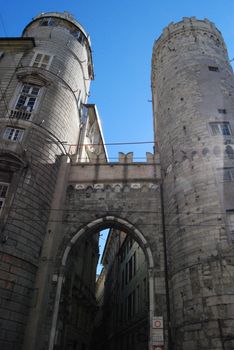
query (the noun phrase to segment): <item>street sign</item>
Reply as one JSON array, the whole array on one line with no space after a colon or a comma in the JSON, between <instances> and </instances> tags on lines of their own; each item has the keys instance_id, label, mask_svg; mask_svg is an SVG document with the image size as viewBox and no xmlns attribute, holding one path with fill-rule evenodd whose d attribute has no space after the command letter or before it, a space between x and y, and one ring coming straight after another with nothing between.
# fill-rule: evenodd
<instances>
[{"instance_id":1,"label":"street sign","mask_svg":"<svg viewBox=\"0 0 234 350\"><path fill-rule=\"evenodd\" d=\"M153 329L152 336L152 343L155 345L163 345L164 343L164 338L163 329Z\"/></svg>"},{"instance_id":2,"label":"street sign","mask_svg":"<svg viewBox=\"0 0 234 350\"><path fill-rule=\"evenodd\" d=\"M163 327L163 317L159 316L155 317L153 317L153 322L152 327L155 329L162 329Z\"/></svg>"},{"instance_id":3,"label":"street sign","mask_svg":"<svg viewBox=\"0 0 234 350\"><path fill-rule=\"evenodd\" d=\"M163 329L152 329L151 337L152 343L153 345L160 346L164 344L164 334Z\"/></svg>"}]
</instances>

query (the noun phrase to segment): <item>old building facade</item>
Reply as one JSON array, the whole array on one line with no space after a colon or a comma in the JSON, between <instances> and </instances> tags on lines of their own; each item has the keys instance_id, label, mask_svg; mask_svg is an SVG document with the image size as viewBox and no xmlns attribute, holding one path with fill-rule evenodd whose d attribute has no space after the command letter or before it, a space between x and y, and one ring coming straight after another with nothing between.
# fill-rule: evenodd
<instances>
[{"instance_id":1,"label":"old building facade","mask_svg":"<svg viewBox=\"0 0 234 350\"><path fill-rule=\"evenodd\" d=\"M1 349L18 349L22 347L35 348L37 339L28 342L24 335L30 312L34 307L38 295L36 278L38 269L43 252L43 248L50 249L48 244L44 245L49 216L58 209L53 205L63 193L58 190L58 182L61 175L60 171L62 162L60 156L69 155L67 162L72 160L89 162L93 155L99 155L105 161L106 155L98 113L95 105L86 104L89 91L90 81L93 77L93 70L89 38L81 26L68 14L51 13L45 16L39 15L25 28L22 38L1 39L1 100L0 104L1 122L1 153L0 157L1 205L1 343ZM86 243L82 241L77 251L84 252L86 261L74 265L71 273L68 277L62 293L63 298L79 299L85 294L87 307L80 319L91 318L95 301L95 272L98 254L98 241L93 238ZM69 334L74 318L66 305L63 311L66 316L66 325L61 319L61 310L58 323L59 325L55 343L61 343L61 348L68 348L70 343L77 343L77 336ZM34 311L29 324L38 328L41 321ZM88 339L81 339L79 330L79 341L86 346ZM83 336L90 331L87 326L82 332ZM60 329L63 329L63 337L60 336ZM93 143L99 143L94 150ZM43 306L44 313L49 311ZM78 309L77 314L83 311Z\"/></svg>"},{"instance_id":2,"label":"old building facade","mask_svg":"<svg viewBox=\"0 0 234 350\"><path fill-rule=\"evenodd\" d=\"M102 258L103 270L100 276L100 281L97 281L99 287L97 291L99 292L102 279L105 273L105 283L102 287L104 296L102 303L102 319L99 326L99 333L97 333L102 339L101 345L100 349L106 349L119 350L132 349L143 350L148 348L148 342L149 318L148 320L149 297L147 263L144 252L136 241L130 236L123 232L116 229L111 229L105 247Z\"/></svg>"},{"instance_id":3,"label":"old building facade","mask_svg":"<svg viewBox=\"0 0 234 350\"><path fill-rule=\"evenodd\" d=\"M1 73L0 132L1 141L0 160L1 217L0 252L0 323L0 347L4 350L37 350L88 349L91 341L87 337L92 327L92 319L97 305L94 297L95 269L98 253L98 236L101 229L110 228L125 232L143 251L148 292L147 316L149 349L185 350L190 349L232 350L234 345L233 245L234 199L232 187L234 163L233 151L233 102L234 88L233 75L221 34L210 21L185 18L179 23L169 25L154 45L152 64L152 87L156 154L147 153L147 162L134 164L132 154L120 154L118 163L108 162L96 105L88 105L89 85L94 76L89 36L78 22L67 13L47 13L35 17L25 29L21 38L1 39L0 69Z\"/></svg>"}]
</instances>

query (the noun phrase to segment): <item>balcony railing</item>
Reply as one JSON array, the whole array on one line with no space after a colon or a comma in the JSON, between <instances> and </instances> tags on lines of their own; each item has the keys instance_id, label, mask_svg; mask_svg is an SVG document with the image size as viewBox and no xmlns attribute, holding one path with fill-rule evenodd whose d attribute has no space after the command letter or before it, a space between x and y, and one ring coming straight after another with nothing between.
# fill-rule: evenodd
<instances>
[{"instance_id":1,"label":"balcony railing","mask_svg":"<svg viewBox=\"0 0 234 350\"><path fill-rule=\"evenodd\" d=\"M12 118L20 119L22 120L26 120L26 121L31 119L31 117L32 113L23 109L13 109L15 110L11 110L10 113L9 117Z\"/></svg>"}]
</instances>

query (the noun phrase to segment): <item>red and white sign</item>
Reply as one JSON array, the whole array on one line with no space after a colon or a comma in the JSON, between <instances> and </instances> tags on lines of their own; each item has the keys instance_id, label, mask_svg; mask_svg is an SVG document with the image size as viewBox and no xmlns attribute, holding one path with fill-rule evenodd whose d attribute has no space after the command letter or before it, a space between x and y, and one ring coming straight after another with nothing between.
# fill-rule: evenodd
<instances>
[{"instance_id":1,"label":"red and white sign","mask_svg":"<svg viewBox=\"0 0 234 350\"><path fill-rule=\"evenodd\" d=\"M163 327L163 317L159 316L161 317L157 316L159 317L153 317L153 321L152 328L157 329L162 329Z\"/></svg>"}]
</instances>

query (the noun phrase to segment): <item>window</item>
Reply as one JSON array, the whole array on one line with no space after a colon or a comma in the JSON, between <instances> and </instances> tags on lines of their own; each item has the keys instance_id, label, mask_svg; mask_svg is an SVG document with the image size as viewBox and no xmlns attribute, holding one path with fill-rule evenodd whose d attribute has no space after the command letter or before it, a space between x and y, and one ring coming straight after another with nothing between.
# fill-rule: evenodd
<instances>
[{"instance_id":1,"label":"window","mask_svg":"<svg viewBox=\"0 0 234 350\"><path fill-rule=\"evenodd\" d=\"M225 182L234 181L234 168L223 168L225 169L221 169L221 180Z\"/></svg>"},{"instance_id":2,"label":"window","mask_svg":"<svg viewBox=\"0 0 234 350\"><path fill-rule=\"evenodd\" d=\"M136 312L136 304L135 289L132 293L132 316L134 316Z\"/></svg>"},{"instance_id":3,"label":"window","mask_svg":"<svg viewBox=\"0 0 234 350\"><path fill-rule=\"evenodd\" d=\"M33 112L31 111L35 108L35 104L39 94L40 88L39 86L30 84L23 84L21 91L16 103L15 109L20 110L24 110L28 112Z\"/></svg>"},{"instance_id":4,"label":"window","mask_svg":"<svg viewBox=\"0 0 234 350\"><path fill-rule=\"evenodd\" d=\"M227 136L232 135L230 126L229 122L213 122L215 123L210 123L210 125L211 131L213 136L222 135Z\"/></svg>"},{"instance_id":5,"label":"window","mask_svg":"<svg viewBox=\"0 0 234 350\"><path fill-rule=\"evenodd\" d=\"M134 251L134 253L131 257L128 263L128 278L129 282L135 275L136 271L136 254Z\"/></svg>"},{"instance_id":6,"label":"window","mask_svg":"<svg viewBox=\"0 0 234 350\"><path fill-rule=\"evenodd\" d=\"M234 151L232 147L233 146L227 145L225 149L225 156L226 154L229 159L234 159Z\"/></svg>"},{"instance_id":7,"label":"window","mask_svg":"<svg viewBox=\"0 0 234 350\"><path fill-rule=\"evenodd\" d=\"M122 277L121 284L123 290L124 287L124 268L122 271Z\"/></svg>"},{"instance_id":8,"label":"window","mask_svg":"<svg viewBox=\"0 0 234 350\"><path fill-rule=\"evenodd\" d=\"M130 294L127 299L127 320L130 320L132 315L132 295Z\"/></svg>"},{"instance_id":9,"label":"window","mask_svg":"<svg viewBox=\"0 0 234 350\"><path fill-rule=\"evenodd\" d=\"M128 282L128 263L126 263L125 268L125 284L129 283Z\"/></svg>"},{"instance_id":10,"label":"window","mask_svg":"<svg viewBox=\"0 0 234 350\"><path fill-rule=\"evenodd\" d=\"M228 227L230 231L232 240L234 241L234 210L228 210L226 213L227 217Z\"/></svg>"},{"instance_id":11,"label":"window","mask_svg":"<svg viewBox=\"0 0 234 350\"><path fill-rule=\"evenodd\" d=\"M137 285L136 294L136 312L137 314L140 310L140 287L141 286Z\"/></svg>"},{"instance_id":12,"label":"window","mask_svg":"<svg viewBox=\"0 0 234 350\"><path fill-rule=\"evenodd\" d=\"M136 303L135 298L135 290L130 294L128 295L127 300L127 320L129 320L134 316L136 311L135 306Z\"/></svg>"},{"instance_id":13,"label":"window","mask_svg":"<svg viewBox=\"0 0 234 350\"><path fill-rule=\"evenodd\" d=\"M219 72L219 68L216 66L208 66L208 68L210 71Z\"/></svg>"},{"instance_id":14,"label":"window","mask_svg":"<svg viewBox=\"0 0 234 350\"><path fill-rule=\"evenodd\" d=\"M35 67L40 67L45 69L49 68L50 62L51 64L52 57L49 55L41 53L36 53L33 59L33 61L32 66Z\"/></svg>"},{"instance_id":15,"label":"window","mask_svg":"<svg viewBox=\"0 0 234 350\"><path fill-rule=\"evenodd\" d=\"M218 112L221 114L226 114L226 109L218 109Z\"/></svg>"},{"instance_id":16,"label":"window","mask_svg":"<svg viewBox=\"0 0 234 350\"><path fill-rule=\"evenodd\" d=\"M6 128L3 135L3 139L7 140L16 141L21 141L23 136L24 130L25 129L14 128L10 127L6 127Z\"/></svg>"},{"instance_id":17,"label":"window","mask_svg":"<svg viewBox=\"0 0 234 350\"><path fill-rule=\"evenodd\" d=\"M146 306L148 302L148 283L146 279L147 278L144 278L143 283L143 301Z\"/></svg>"},{"instance_id":18,"label":"window","mask_svg":"<svg viewBox=\"0 0 234 350\"><path fill-rule=\"evenodd\" d=\"M71 31L71 33L83 46L85 38L83 34L80 30L74 30L76 31Z\"/></svg>"},{"instance_id":19,"label":"window","mask_svg":"<svg viewBox=\"0 0 234 350\"><path fill-rule=\"evenodd\" d=\"M136 252L134 252L133 259L133 276L135 276L136 272Z\"/></svg>"},{"instance_id":20,"label":"window","mask_svg":"<svg viewBox=\"0 0 234 350\"><path fill-rule=\"evenodd\" d=\"M132 256L128 263L128 267L129 271L128 274L129 278L129 282L132 278L133 276L133 265L132 261L133 263Z\"/></svg>"},{"instance_id":21,"label":"window","mask_svg":"<svg viewBox=\"0 0 234 350\"><path fill-rule=\"evenodd\" d=\"M56 20L55 19L50 17L45 17L47 18L42 18L40 22L40 26L52 26L56 24Z\"/></svg>"},{"instance_id":22,"label":"window","mask_svg":"<svg viewBox=\"0 0 234 350\"><path fill-rule=\"evenodd\" d=\"M9 183L6 183L0 182L0 212L1 212L4 205L4 204L7 194L9 186Z\"/></svg>"}]
</instances>

